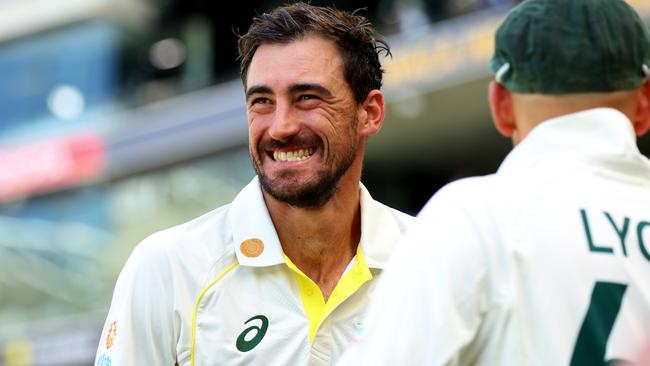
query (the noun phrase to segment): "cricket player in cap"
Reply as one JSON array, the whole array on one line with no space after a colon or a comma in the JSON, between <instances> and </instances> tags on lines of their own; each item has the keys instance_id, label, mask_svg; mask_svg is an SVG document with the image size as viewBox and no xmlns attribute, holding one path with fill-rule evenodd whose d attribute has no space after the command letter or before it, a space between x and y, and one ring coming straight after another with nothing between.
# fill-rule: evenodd
<instances>
[{"instance_id":1,"label":"cricket player in cap","mask_svg":"<svg viewBox=\"0 0 650 366\"><path fill-rule=\"evenodd\" d=\"M622 0L527 0L511 11L497 32L495 50L491 65L497 79L489 85L489 101L497 131L512 139L515 146L495 174L457 181L441 189L427 204L381 280L362 333L340 364L352 365L609 365L636 360L650 336L650 161L638 151L635 137L648 131L650 124L650 33L636 12Z\"/></svg>"}]
</instances>

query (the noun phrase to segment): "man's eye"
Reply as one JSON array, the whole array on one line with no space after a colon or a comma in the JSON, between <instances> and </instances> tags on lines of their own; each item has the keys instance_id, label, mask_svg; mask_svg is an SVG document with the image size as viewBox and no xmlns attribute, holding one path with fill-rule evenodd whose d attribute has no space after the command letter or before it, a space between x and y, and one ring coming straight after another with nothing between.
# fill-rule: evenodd
<instances>
[{"instance_id":1,"label":"man's eye","mask_svg":"<svg viewBox=\"0 0 650 366\"><path fill-rule=\"evenodd\" d=\"M304 94L306 95L300 95L298 98L299 101L303 101L308 100L317 99L318 97L314 95Z\"/></svg>"},{"instance_id":2,"label":"man's eye","mask_svg":"<svg viewBox=\"0 0 650 366\"><path fill-rule=\"evenodd\" d=\"M259 104L266 104L270 103L270 100L267 98L262 97L258 97L258 98L253 99L251 103L252 105Z\"/></svg>"}]
</instances>

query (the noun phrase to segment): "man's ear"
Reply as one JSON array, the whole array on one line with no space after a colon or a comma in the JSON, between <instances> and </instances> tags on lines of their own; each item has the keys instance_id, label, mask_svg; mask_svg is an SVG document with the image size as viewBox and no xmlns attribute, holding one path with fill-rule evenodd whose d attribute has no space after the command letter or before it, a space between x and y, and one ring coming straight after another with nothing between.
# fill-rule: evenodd
<instances>
[{"instance_id":1,"label":"man's ear","mask_svg":"<svg viewBox=\"0 0 650 366\"><path fill-rule=\"evenodd\" d=\"M512 93L502 84L496 81L491 81L489 85L489 96L488 96L493 122L498 132L505 137L512 137L512 136L516 130L515 116L512 98Z\"/></svg>"},{"instance_id":2,"label":"man's ear","mask_svg":"<svg viewBox=\"0 0 650 366\"><path fill-rule=\"evenodd\" d=\"M362 103L358 112L359 132L365 136L370 136L376 134L380 130L383 123L385 112L384 96L380 90L375 89L370 91L365 101Z\"/></svg>"},{"instance_id":3,"label":"man's ear","mask_svg":"<svg viewBox=\"0 0 650 366\"><path fill-rule=\"evenodd\" d=\"M650 79L647 79L641 87L637 97L635 109L635 116L632 122L636 133L638 136L642 136L650 130Z\"/></svg>"}]
</instances>

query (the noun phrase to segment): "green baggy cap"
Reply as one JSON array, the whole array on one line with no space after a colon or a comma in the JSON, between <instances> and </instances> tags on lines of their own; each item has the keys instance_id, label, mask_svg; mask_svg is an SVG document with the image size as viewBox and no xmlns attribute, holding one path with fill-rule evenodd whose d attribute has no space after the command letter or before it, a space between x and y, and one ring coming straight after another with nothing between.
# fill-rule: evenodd
<instances>
[{"instance_id":1,"label":"green baggy cap","mask_svg":"<svg viewBox=\"0 0 650 366\"><path fill-rule=\"evenodd\" d=\"M604 92L630 89L641 85L650 74L650 32L635 10L622 0L526 0L511 11L496 33L495 50L490 66L497 79L513 92L526 93L557 94L589 92Z\"/></svg>"}]
</instances>

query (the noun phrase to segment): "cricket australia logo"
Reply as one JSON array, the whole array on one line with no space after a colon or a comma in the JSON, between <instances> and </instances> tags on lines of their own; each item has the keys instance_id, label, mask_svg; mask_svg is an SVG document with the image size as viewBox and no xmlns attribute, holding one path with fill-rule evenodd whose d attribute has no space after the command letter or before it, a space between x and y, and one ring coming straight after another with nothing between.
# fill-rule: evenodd
<instances>
[{"instance_id":1,"label":"cricket australia logo","mask_svg":"<svg viewBox=\"0 0 650 366\"><path fill-rule=\"evenodd\" d=\"M268 328L269 323L268 318L262 315L257 315L247 320L244 324L245 325L255 321L252 325L244 330L238 337L236 341L236 347L239 351L243 352L247 352L251 350L257 346L261 341L264 337Z\"/></svg>"},{"instance_id":2,"label":"cricket australia logo","mask_svg":"<svg viewBox=\"0 0 650 366\"><path fill-rule=\"evenodd\" d=\"M117 332L117 321L113 321L110 325L107 333L106 342L105 340L107 350L111 348L111 347L114 343Z\"/></svg>"}]
</instances>

